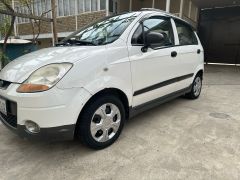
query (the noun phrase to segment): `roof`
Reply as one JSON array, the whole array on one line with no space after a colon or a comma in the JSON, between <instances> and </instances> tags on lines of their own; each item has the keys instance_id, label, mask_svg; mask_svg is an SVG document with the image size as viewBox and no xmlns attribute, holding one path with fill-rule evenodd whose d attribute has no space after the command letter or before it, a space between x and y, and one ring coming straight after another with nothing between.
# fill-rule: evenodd
<instances>
[{"instance_id":1,"label":"roof","mask_svg":"<svg viewBox=\"0 0 240 180\"><path fill-rule=\"evenodd\" d=\"M20 39L8 39L7 42L7 44L28 44L33 43L31 41ZM4 40L2 40L1 39L0 44L3 44L4 42Z\"/></svg>"}]
</instances>

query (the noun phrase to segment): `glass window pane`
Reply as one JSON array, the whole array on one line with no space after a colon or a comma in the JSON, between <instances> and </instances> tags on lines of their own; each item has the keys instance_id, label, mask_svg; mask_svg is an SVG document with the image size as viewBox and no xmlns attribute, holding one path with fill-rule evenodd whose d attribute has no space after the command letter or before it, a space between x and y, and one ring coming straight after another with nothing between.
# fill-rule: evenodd
<instances>
[{"instance_id":1,"label":"glass window pane","mask_svg":"<svg viewBox=\"0 0 240 180\"><path fill-rule=\"evenodd\" d=\"M86 12L90 11L90 8L91 4L90 6L91 2L90 0L85 0L85 10Z\"/></svg>"},{"instance_id":2,"label":"glass window pane","mask_svg":"<svg viewBox=\"0 0 240 180\"><path fill-rule=\"evenodd\" d=\"M192 29L192 28L184 23L180 22L182 21L175 20L175 22L177 29L179 40L180 45L191 45L198 44L198 41L193 30Z\"/></svg>"},{"instance_id":3,"label":"glass window pane","mask_svg":"<svg viewBox=\"0 0 240 180\"><path fill-rule=\"evenodd\" d=\"M49 11L51 9L51 5L49 0L46 0L46 11ZM48 14L47 12L47 17L51 17L51 12L49 12Z\"/></svg>"},{"instance_id":4,"label":"glass window pane","mask_svg":"<svg viewBox=\"0 0 240 180\"><path fill-rule=\"evenodd\" d=\"M33 4L34 8L33 6L34 15L38 15L37 12L38 14L37 7L37 3L35 3Z\"/></svg>"},{"instance_id":5,"label":"glass window pane","mask_svg":"<svg viewBox=\"0 0 240 180\"><path fill-rule=\"evenodd\" d=\"M79 14L84 12L84 0L78 0L78 12Z\"/></svg>"},{"instance_id":6,"label":"glass window pane","mask_svg":"<svg viewBox=\"0 0 240 180\"><path fill-rule=\"evenodd\" d=\"M41 0L41 9L42 9L41 13L46 12L46 9L45 0Z\"/></svg>"},{"instance_id":7,"label":"glass window pane","mask_svg":"<svg viewBox=\"0 0 240 180\"><path fill-rule=\"evenodd\" d=\"M64 15L63 8L63 0L58 0L58 14L59 16L63 16Z\"/></svg>"},{"instance_id":8,"label":"glass window pane","mask_svg":"<svg viewBox=\"0 0 240 180\"><path fill-rule=\"evenodd\" d=\"M69 14L69 0L63 0L64 12L64 16L68 16Z\"/></svg>"},{"instance_id":9,"label":"glass window pane","mask_svg":"<svg viewBox=\"0 0 240 180\"><path fill-rule=\"evenodd\" d=\"M69 0L70 2L69 1L70 5L70 15L75 15L75 0Z\"/></svg>"},{"instance_id":10,"label":"glass window pane","mask_svg":"<svg viewBox=\"0 0 240 180\"><path fill-rule=\"evenodd\" d=\"M91 10L93 11L97 11L97 0L91 0L92 4L91 5Z\"/></svg>"},{"instance_id":11,"label":"glass window pane","mask_svg":"<svg viewBox=\"0 0 240 180\"><path fill-rule=\"evenodd\" d=\"M42 9L41 2L39 0L37 3L38 15L40 16L42 13Z\"/></svg>"},{"instance_id":12,"label":"glass window pane","mask_svg":"<svg viewBox=\"0 0 240 180\"><path fill-rule=\"evenodd\" d=\"M106 0L100 0L100 10L105 10L106 6Z\"/></svg>"},{"instance_id":13,"label":"glass window pane","mask_svg":"<svg viewBox=\"0 0 240 180\"><path fill-rule=\"evenodd\" d=\"M144 24L144 33L145 35L151 32L155 32L160 33L162 34L164 38L161 42L154 44L154 46L158 47L169 46L175 45L174 44L174 38L173 31L171 23L172 22L168 19L163 18L159 17L152 17L144 21L143 26ZM140 44L144 44L143 39L142 27L141 24L135 32L132 38L132 44L136 45Z\"/></svg>"}]
</instances>

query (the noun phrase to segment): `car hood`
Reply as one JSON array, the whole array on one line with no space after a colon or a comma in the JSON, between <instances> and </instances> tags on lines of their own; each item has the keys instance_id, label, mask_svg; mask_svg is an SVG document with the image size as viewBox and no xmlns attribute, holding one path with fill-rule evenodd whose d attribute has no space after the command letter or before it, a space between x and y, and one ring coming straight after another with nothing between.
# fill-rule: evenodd
<instances>
[{"instance_id":1,"label":"car hood","mask_svg":"<svg viewBox=\"0 0 240 180\"><path fill-rule=\"evenodd\" d=\"M104 48L103 46L79 46L75 47L55 47L43 49L25 55L18 58L11 62L1 70L0 75L0 79L16 83L21 83L25 81L30 75L33 72L39 68L48 64L54 63L58 63L67 62L73 63L80 60L85 59L91 54L94 52L92 51L97 51Z\"/></svg>"}]
</instances>

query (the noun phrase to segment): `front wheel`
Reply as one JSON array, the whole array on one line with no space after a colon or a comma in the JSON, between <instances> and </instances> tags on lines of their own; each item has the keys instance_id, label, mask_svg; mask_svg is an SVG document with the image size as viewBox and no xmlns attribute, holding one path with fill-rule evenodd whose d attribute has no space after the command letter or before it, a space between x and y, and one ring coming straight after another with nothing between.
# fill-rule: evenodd
<instances>
[{"instance_id":1,"label":"front wheel","mask_svg":"<svg viewBox=\"0 0 240 180\"><path fill-rule=\"evenodd\" d=\"M200 96L202 87L202 78L200 74L197 74L192 84L191 92L187 94L186 93L186 97L190 98L191 99L196 99Z\"/></svg>"},{"instance_id":2,"label":"front wheel","mask_svg":"<svg viewBox=\"0 0 240 180\"><path fill-rule=\"evenodd\" d=\"M101 149L105 148L115 142L119 136L122 130L124 124L125 118L125 111L124 107L122 103L118 98L114 96L104 96L96 98L85 107L87 108L84 109L77 127L78 128L77 135L85 144L91 148L96 149Z\"/></svg>"}]
</instances>

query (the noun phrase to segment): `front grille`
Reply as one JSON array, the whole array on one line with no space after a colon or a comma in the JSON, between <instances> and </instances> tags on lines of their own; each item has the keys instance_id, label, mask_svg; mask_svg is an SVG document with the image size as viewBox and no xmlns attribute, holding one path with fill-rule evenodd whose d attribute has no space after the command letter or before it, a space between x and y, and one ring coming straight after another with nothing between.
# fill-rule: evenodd
<instances>
[{"instance_id":1,"label":"front grille","mask_svg":"<svg viewBox=\"0 0 240 180\"><path fill-rule=\"evenodd\" d=\"M17 128L17 116L13 115L10 114L6 115L0 112L1 116L5 122L5 123L9 123L7 124L13 127L16 128Z\"/></svg>"},{"instance_id":2,"label":"front grille","mask_svg":"<svg viewBox=\"0 0 240 180\"><path fill-rule=\"evenodd\" d=\"M11 83L11 82L3 80L0 79L0 89L7 89Z\"/></svg>"},{"instance_id":3,"label":"front grille","mask_svg":"<svg viewBox=\"0 0 240 180\"><path fill-rule=\"evenodd\" d=\"M12 127L17 128L17 104L14 102L7 100L6 99L7 111L7 115L4 114L0 112L0 114L4 121L4 123L6 123Z\"/></svg>"}]
</instances>

